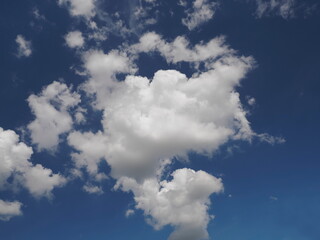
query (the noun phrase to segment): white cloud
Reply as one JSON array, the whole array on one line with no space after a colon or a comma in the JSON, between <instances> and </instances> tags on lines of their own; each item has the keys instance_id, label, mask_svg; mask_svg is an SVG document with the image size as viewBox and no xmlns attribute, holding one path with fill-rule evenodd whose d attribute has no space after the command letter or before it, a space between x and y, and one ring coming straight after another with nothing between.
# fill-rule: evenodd
<instances>
[{"instance_id":1,"label":"white cloud","mask_svg":"<svg viewBox=\"0 0 320 240\"><path fill-rule=\"evenodd\" d=\"M81 47L84 45L84 39L81 32L79 31L71 31L73 32L69 32L65 37L65 40L67 44L70 48L74 48Z\"/></svg>"},{"instance_id":2,"label":"white cloud","mask_svg":"<svg viewBox=\"0 0 320 240\"><path fill-rule=\"evenodd\" d=\"M224 37L217 37L205 44L197 44L193 47L190 46L190 43L185 37L181 36L178 37L171 42L167 42L163 40L161 36L153 32L150 32L143 35L140 39L139 43L132 46L131 49L134 53L158 51L169 63L188 62L203 62L209 60L213 60L221 56L225 55L229 55L235 52L228 47L225 43Z\"/></svg>"},{"instance_id":3,"label":"white cloud","mask_svg":"<svg viewBox=\"0 0 320 240\"><path fill-rule=\"evenodd\" d=\"M158 71L150 82L147 78L130 76L113 91L106 103L105 114L103 124L108 141L106 152L106 157L115 176L124 175L138 177L147 173L158 167L157 162L161 159L171 158L175 156L185 157L190 150L202 154L210 154L231 138L237 138L250 139L252 134L239 100L239 95L232 90L251 65L244 59L229 59L229 63L216 62L213 69L189 80L184 74L174 70Z\"/></svg>"},{"instance_id":4,"label":"white cloud","mask_svg":"<svg viewBox=\"0 0 320 240\"><path fill-rule=\"evenodd\" d=\"M43 197L41 196L51 197L51 192L53 188L61 186L65 183L65 179L60 174L53 174L51 170L45 168L39 164L34 166L29 160L33 152L32 148L21 142L19 142L19 136L14 131L8 130L4 130L0 127L0 189L8 189L11 187L15 187L24 186L34 197ZM12 183L7 182L9 178L12 178Z\"/></svg>"},{"instance_id":5,"label":"white cloud","mask_svg":"<svg viewBox=\"0 0 320 240\"><path fill-rule=\"evenodd\" d=\"M71 92L70 88L65 84L54 81L53 83L45 87L39 95L34 95L29 96L28 101L30 107L36 119L27 126L31 133L31 137L33 144L37 144L38 150L48 149L49 150L55 150L59 142L59 136L71 130L73 122L72 118L68 112L69 109L75 106L80 102L80 98L79 94Z\"/></svg>"},{"instance_id":6,"label":"white cloud","mask_svg":"<svg viewBox=\"0 0 320 240\"><path fill-rule=\"evenodd\" d=\"M82 16L88 18L94 17L96 13L95 8L95 6L96 0L58 0L59 5L64 5L68 7L69 11L72 16Z\"/></svg>"},{"instance_id":7,"label":"white cloud","mask_svg":"<svg viewBox=\"0 0 320 240\"><path fill-rule=\"evenodd\" d=\"M98 174L98 166L101 160L105 155L106 150L108 142L106 137L100 132L95 134L90 132L82 134L78 132L72 132L68 137L68 143L79 151L79 153L72 153L72 159L74 160L75 164L78 169L86 168L89 173L94 176Z\"/></svg>"},{"instance_id":8,"label":"white cloud","mask_svg":"<svg viewBox=\"0 0 320 240\"><path fill-rule=\"evenodd\" d=\"M17 56L20 57L28 57L32 54L31 41L27 41L22 35L17 35L16 39L15 40L18 46L17 52Z\"/></svg>"},{"instance_id":9,"label":"white cloud","mask_svg":"<svg viewBox=\"0 0 320 240\"><path fill-rule=\"evenodd\" d=\"M0 199L0 220L4 221L8 221L13 217L22 215L21 206L23 205L19 202L15 201L14 202L4 201Z\"/></svg>"},{"instance_id":10,"label":"white cloud","mask_svg":"<svg viewBox=\"0 0 320 240\"><path fill-rule=\"evenodd\" d=\"M203 171L196 171L184 168L176 171L172 173L172 180L159 182L156 178L145 179L141 184L132 179L125 177L119 179L116 188L120 188L125 191L133 191L136 204L136 208L143 210L149 222L155 229L159 229L166 225L170 225L176 228L169 238L171 240L191 240L208 239L208 234L206 229L208 223L212 217L208 215L208 210L210 203L210 195L214 193L219 193L223 191L223 185L221 180Z\"/></svg>"},{"instance_id":11,"label":"white cloud","mask_svg":"<svg viewBox=\"0 0 320 240\"><path fill-rule=\"evenodd\" d=\"M288 19L289 18L294 17L296 1L294 0L256 0L257 7L256 11L256 15L260 18L266 16L273 15L277 15L283 17L284 19Z\"/></svg>"},{"instance_id":12,"label":"white cloud","mask_svg":"<svg viewBox=\"0 0 320 240\"><path fill-rule=\"evenodd\" d=\"M103 194L103 191L101 187L92 185L90 184L86 184L85 186L84 184L83 190L87 192L87 193L100 195Z\"/></svg>"},{"instance_id":13,"label":"white cloud","mask_svg":"<svg viewBox=\"0 0 320 240\"><path fill-rule=\"evenodd\" d=\"M192 30L198 27L204 23L207 22L213 18L215 12L218 5L216 2L214 2L207 0L194 0L192 9L189 9L185 12L187 13L187 17L182 19L182 23L186 26L187 26L189 30ZM180 5L185 6L187 2L180 1Z\"/></svg>"},{"instance_id":14,"label":"white cloud","mask_svg":"<svg viewBox=\"0 0 320 240\"><path fill-rule=\"evenodd\" d=\"M231 140L244 140L249 141L254 137L262 137L271 140L269 135L258 135L252 131L236 90L242 80L255 63L251 57L237 56L235 51L226 46L223 37L215 38L207 43L202 43L192 46L185 37L178 37L172 42L167 42L155 33L148 33L141 37L140 42L121 50L113 50L108 53L100 51L89 51L85 53L83 59L88 78L81 88L94 98L93 106L103 111L102 125L104 129L97 132L89 132L73 131L68 137L68 143L76 150L72 155L77 170L84 168L92 176L99 175L99 161L106 160L111 169L111 176L117 180L117 186L126 191L133 191L138 209L142 209L149 218L149 222L156 228L168 225L174 226L176 230L171 236L171 240L190 239L202 239L208 237L206 228L210 218L208 214L209 197L212 193L222 191L222 184L220 180L204 172L187 169L181 169L174 172L172 181L160 181L162 175L174 158L187 159L190 152L207 155L211 155L222 145ZM151 79L131 74L136 70L134 62L141 52L149 53L158 52L170 63L188 62L200 66L193 70L197 71L190 77L176 70L158 70ZM116 76L120 73L126 75L124 81L118 81Z\"/></svg>"},{"instance_id":15,"label":"white cloud","mask_svg":"<svg viewBox=\"0 0 320 240\"><path fill-rule=\"evenodd\" d=\"M81 107L78 107L75 112L75 115L74 115L76 123L81 124L86 122L85 114L87 113L87 110Z\"/></svg>"},{"instance_id":16,"label":"white cloud","mask_svg":"<svg viewBox=\"0 0 320 240\"><path fill-rule=\"evenodd\" d=\"M155 46L145 44L143 38L140 43L132 48L148 52L157 48L169 62L190 61L207 61L207 66L209 70L189 79L183 74L174 70L158 71L152 80L137 76L129 76L122 82L115 81L116 73L121 72L129 72L132 64L129 58L118 52L112 51L107 54L100 52L89 52L84 59L86 67L91 76L84 87L97 96L96 103L104 112L103 125L105 130L96 134L75 132L68 137L69 144L80 152L72 154L77 166L86 166L87 170L92 173L97 172L97 165L102 158L106 159L110 166L114 177L127 176L141 178L154 173L159 166L159 160L170 158L177 156L185 158L190 150L203 154L210 154L229 139L243 139L250 140L253 135L239 99L239 94L235 92L235 88L252 65L252 59L232 56L233 51L224 45L221 38L214 39L206 44L199 44L190 49L186 40L178 40L171 43L166 43L156 34L149 35L158 39ZM223 55L219 61L215 59ZM174 42L184 42L180 45Z\"/></svg>"},{"instance_id":17,"label":"white cloud","mask_svg":"<svg viewBox=\"0 0 320 240\"><path fill-rule=\"evenodd\" d=\"M53 197L52 196L52 191L55 187L62 186L66 183L66 179L61 176L62 175L57 174L53 174L52 170L51 169L47 169L42 166L38 164L37 164L24 173L23 175L24 181L25 179L24 185L30 192L33 196L38 197L45 196L49 198Z\"/></svg>"},{"instance_id":18,"label":"white cloud","mask_svg":"<svg viewBox=\"0 0 320 240\"><path fill-rule=\"evenodd\" d=\"M103 110L104 103L113 87L117 85L116 74L134 72L135 70L133 65L131 61L126 54L114 50L106 54L101 51L90 51L85 54L83 59L85 64L84 64L88 74L92 77L83 85L83 89L89 94L96 95L97 100L95 103L95 107Z\"/></svg>"}]
</instances>

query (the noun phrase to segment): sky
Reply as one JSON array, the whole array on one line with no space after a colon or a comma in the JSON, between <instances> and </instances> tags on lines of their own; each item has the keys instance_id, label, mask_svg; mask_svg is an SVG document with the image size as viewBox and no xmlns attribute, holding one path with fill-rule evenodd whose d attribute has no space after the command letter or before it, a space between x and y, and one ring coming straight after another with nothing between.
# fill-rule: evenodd
<instances>
[{"instance_id":1,"label":"sky","mask_svg":"<svg viewBox=\"0 0 320 240\"><path fill-rule=\"evenodd\" d=\"M2 0L0 6L0 239L9 240L77 240L134 239L175 240L319 240L320 194L319 156L320 80L318 72L320 68L320 6L317 0L180 0L170 1L146 0Z\"/></svg>"}]
</instances>

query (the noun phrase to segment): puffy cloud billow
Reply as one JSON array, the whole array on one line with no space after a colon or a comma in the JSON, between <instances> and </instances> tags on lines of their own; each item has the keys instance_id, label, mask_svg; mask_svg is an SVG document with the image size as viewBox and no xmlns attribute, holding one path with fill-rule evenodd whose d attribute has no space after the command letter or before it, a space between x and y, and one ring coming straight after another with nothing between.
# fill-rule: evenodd
<instances>
[{"instance_id":1,"label":"puffy cloud billow","mask_svg":"<svg viewBox=\"0 0 320 240\"><path fill-rule=\"evenodd\" d=\"M212 216L207 215L210 202L209 196L214 193L219 193L224 190L221 180L203 171L196 171L184 168L173 172L171 181L164 180L159 182L157 178L149 178L140 183L130 178L124 177L120 178L116 187L126 191L132 191L137 204L135 208L143 210L148 219L148 223L152 225L156 230L166 225L170 225L176 228L169 238L170 240L203 239L208 239L208 234L206 228L209 221Z\"/></svg>"},{"instance_id":2,"label":"puffy cloud billow","mask_svg":"<svg viewBox=\"0 0 320 240\"><path fill-rule=\"evenodd\" d=\"M52 191L54 188L63 186L66 182L65 178L59 174L54 174L51 169L44 168L41 164L34 165L29 161L33 152L31 147L29 147L24 143L19 141L19 136L13 131L0 128L0 190L20 189L22 187L28 190L30 194L37 198L44 197L50 198L52 195ZM6 201L0 199L0 220L8 220L11 218L22 214L21 209L22 204L17 201L12 202Z\"/></svg>"},{"instance_id":3,"label":"puffy cloud billow","mask_svg":"<svg viewBox=\"0 0 320 240\"><path fill-rule=\"evenodd\" d=\"M72 91L66 84L55 81L43 89L39 95L29 95L28 102L32 112L35 116L35 118L27 127L31 134L32 143L37 145L38 150L49 150L54 151L57 147L59 143L59 137L61 134L66 133L72 129L73 120L68 110L77 105L80 101L80 95Z\"/></svg>"},{"instance_id":4,"label":"puffy cloud billow","mask_svg":"<svg viewBox=\"0 0 320 240\"><path fill-rule=\"evenodd\" d=\"M94 178L100 177L99 166L100 162L105 160L111 168L111 176L117 180L116 188L133 192L137 209L143 210L149 223L158 229L166 225L176 227L169 239L177 240L188 239L193 240L208 238L206 227L211 218L208 213L211 194L223 192L222 181L203 171L194 171L190 169L178 169L173 172L171 181L163 179L162 171L169 168L174 158L187 159L189 151L210 156L222 145L231 140L241 140L250 141L255 135L250 126L236 90L242 80L255 63L251 57L238 56L224 42L223 37L213 39L207 43L203 43L192 46L185 37L178 37L172 42L166 42L161 36L152 32L143 35L138 43L120 50L113 50L108 53L94 50L85 52L83 59L88 79L80 88L93 97L92 106L103 111L102 123L103 129L97 132L72 131L68 137L68 142L76 151L71 155L77 169L85 169ZM194 68L195 72L190 78L178 70L158 70L151 79L134 74L137 69L135 61L141 52L150 53L158 52L169 63L189 62L193 66L204 64L204 70L200 71L198 67ZM86 184L84 189L89 192L100 192L100 188ZM117 81L118 73L126 74L124 81Z\"/></svg>"}]
</instances>

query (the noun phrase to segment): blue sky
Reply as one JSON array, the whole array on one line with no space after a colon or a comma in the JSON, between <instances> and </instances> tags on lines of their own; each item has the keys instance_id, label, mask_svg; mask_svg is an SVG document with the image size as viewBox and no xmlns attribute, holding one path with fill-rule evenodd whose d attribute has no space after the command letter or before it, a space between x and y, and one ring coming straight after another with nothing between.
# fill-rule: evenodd
<instances>
[{"instance_id":1,"label":"blue sky","mask_svg":"<svg viewBox=\"0 0 320 240\"><path fill-rule=\"evenodd\" d=\"M43 1L2 0L0 10L0 85L0 239L34 240L43 239L104 239L235 240L318 240L320 236L318 220L320 215L319 141L320 99L318 92L319 86L320 18L317 0L241 0L217 1L208 0L182 1L134 0L77 0Z\"/></svg>"}]
</instances>

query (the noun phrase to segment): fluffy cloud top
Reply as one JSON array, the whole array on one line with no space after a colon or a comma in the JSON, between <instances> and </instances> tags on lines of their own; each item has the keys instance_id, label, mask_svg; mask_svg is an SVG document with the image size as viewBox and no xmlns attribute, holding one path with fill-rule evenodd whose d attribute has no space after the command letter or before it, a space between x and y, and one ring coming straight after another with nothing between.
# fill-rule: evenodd
<instances>
[{"instance_id":1,"label":"fluffy cloud top","mask_svg":"<svg viewBox=\"0 0 320 240\"><path fill-rule=\"evenodd\" d=\"M27 41L22 35L17 35L16 39L15 40L18 46L17 52L17 56L20 57L28 57L32 54L31 41Z\"/></svg>"},{"instance_id":2,"label":"fluffy cloud top","mask_svg":"<svg viewBox=\"0 0 320 240\"><path fill-rule=\"evenodd\" d=\"M217 3L207 0L194 0L192 9L187 10L187 17L182 19L182 23L190 30L192 30L196 28L213 18L215 11L217 7ZM180 1L181 6L182 5L186 5L186 2Z\"/></svg>"},{"instance_id":3,"label":"fluffy cloud top","mask_svg":"<svg viewBox=\"0 0 320 240\"><path fill-rule=\"evenodd\" d=\"M185 168L174 171L172 174L172 180L159 182L156 178L145 179L142 183L138 183L134 180L126 177L119 179L117 187L121 187L125 191L131 191L135 194L136 208L143 210L148 218L148 222L157 229L167 225L175 226L175 230L168 239L173 240L189 240L208 239L208 234L206 228L211 217L207 213L210 202L209 196L214 193L218 193L223 190L223 186L221 180L214 177L203 171L195 171Z\"/></svg>"},{"instance_id":4,"label":"fluffy cloud top","mask_svg":"<svg viewBox=\"0 0 320 240\"><path fill-rule=\"evenodd\" d=\"M16 201L12 202L4 201L0 199L0 220L4 221L8 221L9 220L13 217L17 216L22 215L21 207L22 205L21 203Z\"/></svg>"},{"instance_id":5,"label":"fluffy cloud top","mask_svg":"<svg viewBox=\"0 0 320 240\"><path fill-rule=\"evenodd\" d=\"M32 149L21 142L19 142L19 136L14 131L8 130L4 130L0 127L0 189L5 189L11 187L14 185L17 187L22 186L26 188L33 196L38 197L44 196L49 197L51 196L51 191L56 187L61 186L65 183L65 179L60 174L53 174L51 170L45 168L39 164L34 166L29 160L32 154ZM13 178L12 183L8 182L8 178Z\"/></svg>"},{"instance_id":6,"label":"fluffy cloud top","mask_svg":"<svg viewBox=\"0 0 320 240\"><path fill-rule=\"evenodd\" d=\"M84 39L81 32L79 31L71 31L73 32L69 32L65 37L65 40L67 44L70 48L82 47L84 44Z\"/></svg>"},{"instance_id":7,"label":"fluffy cloud top","mask_svg":"<svg viewBox=\"0 0 320 240\"><path fill-rule=\"evenodd\" d=\"M87 18L91 18L92 17L96 14L95 9L95 4L96 0L58 0L58 3L61 5L65 5L68 7L69 11L72 16L83 16Z\"/></svg>"},{"instance_id":8,"label":"fluffy cloud top","mask_svg":"<svg viewBox=\"0 0 320 240\"><path fill-rule=\"evenodd\" d=\"M30 129L32 142L38 146L38 150L48 149L49 150L55 150L55 149L59 143L59 136L71 130L73 121L68 111L69 110L80 102L80 95L71 91L66 84L60 83L55 81L42 90L42 92L38 95L31 95L28 99L29 105L36 119L28 125L29 131Z\"/></svg>"}]
</instances>

